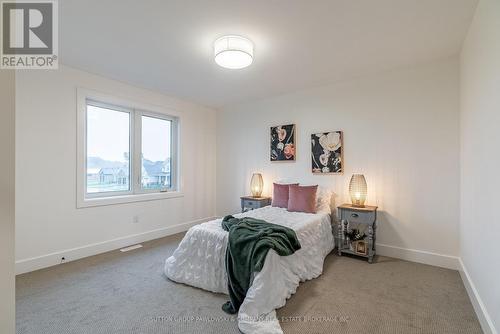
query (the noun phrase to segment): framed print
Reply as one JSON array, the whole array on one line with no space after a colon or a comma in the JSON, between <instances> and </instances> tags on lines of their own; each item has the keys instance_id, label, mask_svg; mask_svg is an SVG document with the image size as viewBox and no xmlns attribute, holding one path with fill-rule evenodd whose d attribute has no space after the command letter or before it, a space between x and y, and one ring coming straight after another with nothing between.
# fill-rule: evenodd
<instances>
[{"instance_id":1,"label":"framed print","mask_svg":"<svg viewBox=\"0 0 500 334\"><path fill-rule=\"evenodd\" d=\"M270 128L270 161L295 161L296 157L295 144L295 124L285 125L275 126Z\"/></svg>"},{"instance_id":2,"label":"framed print","mask_svg":"<svg viewBox=\"0 0 500 334\"><path fill-rule=\"evenodd\" d=\"M355 252L358 254L363 255L367 255L368 251L367 243L365 241L361 240L359 241L357 241L355 245Z\"/></svg>"},{"instance_id":3,"label":"framed print","mask_svg":"<svg viewBox=\"0 0 500 334\"><path fill-rule=\"evenodd\" d=\"M343 135L342 131L334 131L330 132L316 133L311 135L311 142L312 174L339 174L343 173Z\"/></svg>"}]
</instances>

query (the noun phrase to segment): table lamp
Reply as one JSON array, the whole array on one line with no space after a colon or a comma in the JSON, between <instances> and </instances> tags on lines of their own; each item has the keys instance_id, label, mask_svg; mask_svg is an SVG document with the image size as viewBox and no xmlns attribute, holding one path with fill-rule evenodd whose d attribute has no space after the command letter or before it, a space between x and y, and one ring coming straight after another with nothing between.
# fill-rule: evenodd
<instances>
[{"instance_id":1,"label":"table lamp","mask_svg":"<svg viewBox=\"0 0 500 334\"><path fill-rule=\"evenodd\" d=\"M367 184L364 175L360 174L353 174L350 181L349 187L349 191L351 199L352 205L355 207L363 207L367 196Z\"/></svg>"},{"instance_id":2,"label":"table lamp","mask_svg":"<svg viewBox=\"0 0 500 334\"><path fill-rule=\"evenodd\" d=\"M263 189L263 179L261 174L259 173L255 173L252 175L250 187L251 191L253 197L260 197L262 193Z\"/></svg>"}]
</instances>

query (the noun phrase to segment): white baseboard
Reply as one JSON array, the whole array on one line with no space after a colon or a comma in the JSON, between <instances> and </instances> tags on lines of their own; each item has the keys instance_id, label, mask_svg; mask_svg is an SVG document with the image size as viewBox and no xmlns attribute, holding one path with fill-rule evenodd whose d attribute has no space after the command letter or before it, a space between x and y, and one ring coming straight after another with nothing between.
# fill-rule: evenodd
<instances>
[{"instance_id":1,"label":"white baseboard","mask_svg":"<svg viewBox=\"0 0 500 334\"><path fill-rule=\"evenodd\" d=\"M419 250L403 248L399 247L382 244L377 243L376 247L377 247L376 251L378 255L386 256L396 258L402 259L408 261L431 265L445 268L449 269L458 270L460 266L459 262L459 258L455 256L446 255Z\"/></svg>"},{"instance_id":2,"label":"white baseboard","mask_svg":"<svg viewBox=\"0 0 500 334\"><path fill-rule=\"evenodd\" d=\"M451 269L458 270L482 328L483 332L487 334L498 334L483 302L467 270L460 257L451 256L424 251L404 248L381 244L377 244L377 254L385 256L397 258L413 262L421 263Z\"/></svg>"},{"instance_id":3,"label":"white baseboard","mask_svg":"<svg viewBox=\"0 0 500 334\"><path fill-rule=\"evenodd\" d=\"M473 306L484 333L487 334L499 334L495 328L487 310L467 270L461 258L459 258L459 264L460 266L459 271L463 282L465 287Z\"/></svg>"},{"instance_id":4,"label":"white baseboard","mask_svg":"<svg viewBox=\"0 0 500 334\"><path fill-rule=\"evenodd\" d=\"M60 251L36 257L19 260L15 262L16 271L16 275L25 273L44 268L56 265L61 264L61 258L65 257L65 262L73 261L79 259L118 249L135 244L152 240L185 231L197 224L214 219L216 217L209 217L203 219L179 224L137 234L127 236L74 248Z\"/></svg>"}]
</instances>

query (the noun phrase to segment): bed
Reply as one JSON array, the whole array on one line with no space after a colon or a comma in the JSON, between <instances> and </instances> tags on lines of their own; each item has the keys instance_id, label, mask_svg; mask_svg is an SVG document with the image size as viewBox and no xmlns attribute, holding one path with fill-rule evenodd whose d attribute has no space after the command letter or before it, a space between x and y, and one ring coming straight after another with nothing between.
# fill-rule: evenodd
<instances>
[{"instance_id":1,"label":"bed","mask_svg":"<svg viewBox=\"0 0 500 334\"><path fill-rule=\"evenodd\" d=\"M238 327L244 334L255 333L283 333L274 310L285 305L286 301L296 290L300 282L318 277L322 272L324 259L334 247L329 206L320 208L316 214L297 212L289 212L283 208L267 206L263 208L233 215L238 218L245 217L252 217L288 227L294 230L301 244L301 249L289 256L281 257L273 250L269 250L263 269L254 276L252 284L238 313ZM164 271L167 277L173 281L186 284L213 292L227 294L227 276L225 268L225 255L228 233L221 228L221 218L191 227L171 257L166 260Z\"/></svg>"}]
</instances>

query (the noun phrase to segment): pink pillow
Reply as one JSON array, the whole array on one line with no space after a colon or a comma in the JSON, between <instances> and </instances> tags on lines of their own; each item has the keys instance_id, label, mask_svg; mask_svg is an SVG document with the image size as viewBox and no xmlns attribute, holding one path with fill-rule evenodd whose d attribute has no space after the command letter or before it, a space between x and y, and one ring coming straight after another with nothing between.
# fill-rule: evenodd
<instances>
[{"instance_id":1,"label":"pink pillow","mask_svg":"<svg viewBox=\"0 0 500 334\"><path fill-rule=\"evenodd\" d=\"M289 195L289 188L290 184L281 184L273 183L273 191L272 206L275 207L287 208L288 207ZM298 185L298 183L294 183L296 184L291 184L294 185Z\"/></svg>"},{"instance_id":2,"label":"pink pillow","mask_svg":"<svg viewBox=\"0 0 500 334\"><path fill-rule=\"evenodd\" d=\"M316 213L316 195L318 186L306 186L290 185L289 190L288 211L295 212Z\"/></svg>"}]
</instances>

